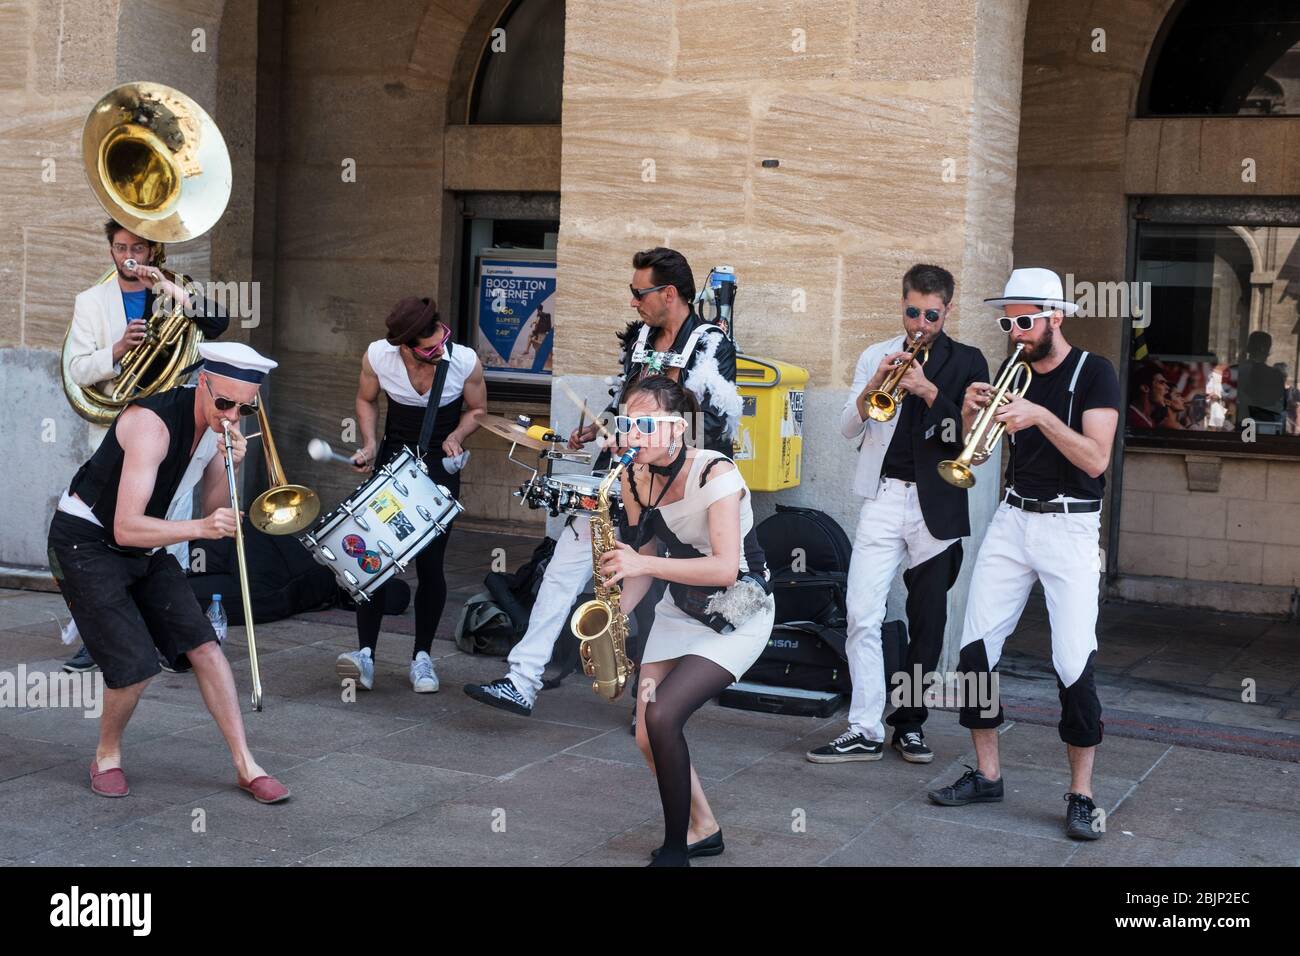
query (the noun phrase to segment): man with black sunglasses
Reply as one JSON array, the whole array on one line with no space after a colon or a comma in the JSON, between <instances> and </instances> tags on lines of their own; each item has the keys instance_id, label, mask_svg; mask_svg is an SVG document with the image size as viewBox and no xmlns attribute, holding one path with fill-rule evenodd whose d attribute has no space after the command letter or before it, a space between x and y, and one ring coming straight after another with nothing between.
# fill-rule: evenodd
<instances>
[{"instance_id":1,"label":"man with black sunglasses","mask_svg":"<svg viewBox=\"0 0 1300 956\"><path fill-rule=\"evenodd\" d=\"M961 446L961 400L970 383L987 379L988 365L979 349L953 341L943 330L955 290L952 274L936 265L916 264L902 278L903 333L868 347L859 358L852 388L841 416L841 433L860 444L854 491L863 498L848 575L846 648L852 685L848 728L840 736L805 755L814 764L880 760L884 749L883 715L886 695L881 629L891 582L904 561L910 640L904 666L903 700L887 720L894 730L891 745L908 762L929 763L934 757L924 740L923 727L927 717L921 677L937 667L947 620L947 593L958 576L962 559L961 538L970 533L966 490L949 485L937 474L938 461L956 456ZM875 421L869 414L868 398L908 356L908 345L919 337L928 354L923 364L913 361L899 382L906 393L889 421Z\"/></svg>"},{"instance_id":2,"label":"man with black sunglasses","mask_svg":"<svg viewBox=\"0 0 1300 956\"><path fill-rule=\"evenodd\" d=\"M731 456L733 439L738 432L742 401L736 386L736 356L733 342L720 327L698 316L693 307L696 291L692 270L684 256L675 250L659 247L634 254L629 306L638 314L618 336L623 346L621 379L617 393L598 421L572 431L567 447L576 450L598 438L601 425L613 433L623 406L623 397L634 382L647 375L662 374L681 383L695 395L701 410L698 421L689 423L688 432L699 446ZM465 692L476 700L525 716L531 714L546 665L565 626L573 603L591 578L591 549L588 518L571 516L567 530L559 536L531 612L527 632L509 653L510 673L489 684L465 684ZM644 634L663 586L661 582L644 605L637 624ZM593 468L608 468L609 449L602 449Z\"/></svg>"},{"instance_id":3,"label":"man with black sunglasses","mask_svg":"<svg viewBox=\"0 0 1300 956\"><path fill-rule=\"evenodd\" d=\"M1100 562L1099 541L1101 499L1121 406L1117 374L1108 360L1071 346L1060 331L1064 316L1077 313L1078 305L1063 299L1062 280L1051 270L1034 268L1014 270L1001 297L984 300L1006 311L998 320L1034 373L1023 396L1006 401L994 419L1005 424L1011 445L1004 498L990 523L978 553L970 585L958 668L984 699L966 700L960 711L960 724L970 729L978 762L952 785L928 792L933 803L949 806L1001 801L1004 792L996 732L1004 718L993 678L1006 638L1014 629L1036 579L1043 587L1050 621L1053 665L1057 675L1061 710L1058 732L1066 746L1071 775L1065 830L1072 839L1098 839L1103 831L1092 793L1092 768L1104 727L1093 675ZM992 387L981 380L967 389L964 410L968 424L991 399Z\"/></svg>"},{"instance_id":4,"label":"man with black sunglasses","mask_svg":"<svg viewBox=\"0 0 1300 956\"><path fill-rule=\"evenodd\" d=\"M125 797L129 791L122 763L122 734L149 680L159 672L159 655L170 661L189 658L205 701L230 750L240 788L264 804L287 799L289 790L262 770L248 749L232 672L211 626L168 545L193 538L216 539L233 536L238 518L231 506L223 451L225 428L229 426L235 464L243 459L247 443L237 426L241 409L256 404L260 383L276 364L242 343L203 344L198 348L204 361L197 387L181 386L133 402L116 418L96 452L74 475L51 521L48 546L51 571L106 685L97 751L90 767L91 791L106 797ZM206 518L175 521L166 517L172 501L199 489Z\"/></svg>"}]
</instances>

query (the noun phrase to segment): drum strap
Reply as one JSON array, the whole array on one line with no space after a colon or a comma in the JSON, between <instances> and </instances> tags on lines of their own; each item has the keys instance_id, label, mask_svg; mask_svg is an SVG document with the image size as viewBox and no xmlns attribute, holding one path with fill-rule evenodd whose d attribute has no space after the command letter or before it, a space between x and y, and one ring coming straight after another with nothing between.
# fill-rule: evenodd
<instances>
[{"instance_id":1,"label":"drum strap","mask_svg":"<svg viewBox=\"0 0 1300 956\"><path fill-rule=\"evenodd\" d=\"M433 383L428 393L428 401L421 429L418 450L421 459L429 451L428 446L432 433L440 402L442 391L449 371L452 343L450 339L446 344L446 348L443 358L438 364Z\"/></svg>"}]
</instances>

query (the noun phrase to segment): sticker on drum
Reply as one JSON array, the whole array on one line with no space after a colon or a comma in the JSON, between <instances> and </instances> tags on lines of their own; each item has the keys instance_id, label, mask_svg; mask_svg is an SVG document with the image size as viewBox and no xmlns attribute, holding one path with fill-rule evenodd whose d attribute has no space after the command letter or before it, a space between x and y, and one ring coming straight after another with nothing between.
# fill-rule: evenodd
<instances>
[{"instance_id":1,"label":"sticker on drum","mask_svg":"<svg viewBox=\"0 0 1300 956\"><path fill-rule=\"evenodd\" d=\"M367 550L367 544L364 538L359 535L353 534L347 534L342 540L341 545L345 553L352 557L356 557Z\"/></svg>"},{"instance_id":2,"label":"sticker on drum","mask_svg":"<svg viewBox=\"0 0 1300 956\"><path fill-rule=\"evenodd\" d=\"M356 558L360 568L368 574L375 574L382 568L382 559L377 551L368 550Z\"/></svg>"},{"instance_id":3,"label":"sticker on drum","mask_svg":"<svg viewBox=\"0 0 1300 956\"><path fill-rule=\"evenodd\" d=\"M404 540L414 532L415 528L405 513L399 510L386 520L389 527L398 540Z\"/></svg>"},{"instance_id":4,"label":"sticker on drum","mask_svg":"<svg viewBox=\"0 0 1300 956\"><path fill-rule=\"evenodd\" d=\"M371 500L368 506L382 522L388 522L394 514L400 512L402 504L392 492L384 491Z\"/></svg>"}]
</instances>

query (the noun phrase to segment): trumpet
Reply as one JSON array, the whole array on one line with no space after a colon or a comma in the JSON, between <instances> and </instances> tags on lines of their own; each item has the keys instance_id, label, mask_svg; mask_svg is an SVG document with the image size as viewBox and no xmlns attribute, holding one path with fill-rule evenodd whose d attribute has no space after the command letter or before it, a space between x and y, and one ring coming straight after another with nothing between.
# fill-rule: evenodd
<instances>
[{"instance_id":1,"label":"trumpet","mask_svg":"<svg viewBox=\"0 0 1300 956\"><path fill-rule=\"evenodd\" d=\"M982 463L990 457L1005 431L1005 423L995 421L994 417L1000 408L1013 398L1023 397L1034 375L1028 362L1017 360L1026 346L1022 343L1017 345L1010 359L995 383L993 395L974 421L965 439L964 447L957 459L941 461L937 467L940 476L950 483L961 488L970 488L976 483L972 467Z\"/></svg>"},{"instance_id":2,"label":"trumpet","mask_svg":"<svg viewBox=\"0 0 1300 956\"><path fill-rule=\"evenodd\" d=\"M893 418L905 394L904 390L899 383L912 361L922 366L928 358L929 348L921 346L922 332L917 330L913 343L909 348L907 357L895 360L895 367L882 383L879 389L871 391L867 397L867 411L870 418L878 422L886 422Z\"/></svg>"}]
</instances>

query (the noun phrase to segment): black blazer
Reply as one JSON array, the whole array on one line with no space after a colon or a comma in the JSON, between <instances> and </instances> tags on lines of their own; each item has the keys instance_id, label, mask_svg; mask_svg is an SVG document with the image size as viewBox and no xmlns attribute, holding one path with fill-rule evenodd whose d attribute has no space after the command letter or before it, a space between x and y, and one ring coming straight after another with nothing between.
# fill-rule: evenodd
<instances>
[{"instance_id":1,"label":"black blazer","mask_svg":"<svg viewBox=\"0 0 1300 956\"><path fill-rule=\"evenodd\" d=\"M926 526L934 537L944 540L967 536L970 532L967 491L944 480L936 470L940 461L957 457L963 446L963 431L961 409L966 389L972 382L989 382L988 362L978 349L955 341L941 332L931 349L922 371L939 391L932 406L925 408L923 402L920 416L914 416L911 438L918 496ZM945 430L953 437L953 441L944 441Z\"/></svg>"}]
</instances>

